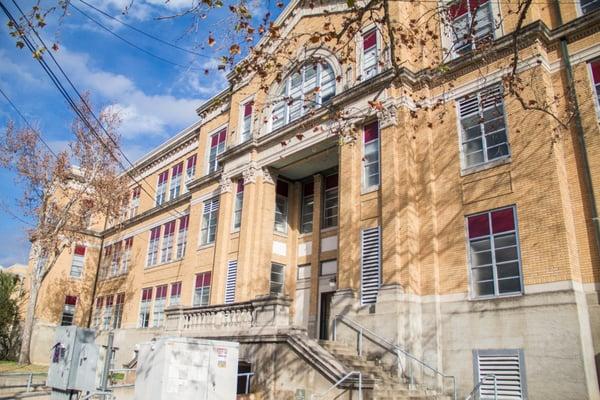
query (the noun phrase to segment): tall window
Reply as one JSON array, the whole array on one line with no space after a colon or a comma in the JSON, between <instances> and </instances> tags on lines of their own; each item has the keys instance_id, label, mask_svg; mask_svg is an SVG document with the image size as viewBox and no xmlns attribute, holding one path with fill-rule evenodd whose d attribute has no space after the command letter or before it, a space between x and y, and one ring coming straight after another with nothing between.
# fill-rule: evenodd
<instances>
[{"instance_id":1,"label":"tall window","mask_svg":"<svg viewBox=\"0 0 600 400\"><path fill-rule=\"evenodd\" d=\"M96 298L95 308L93 325L95 328L100 329L100 325L102 316L103 302L104 298L100 296Z\"/></svg>"},{"instance_id":2,"label":"tall window","mask_svg":"<svg viewBox=\"0 0 600 400\"><path fill-rule=\"evenodd\" d=\"M111 266L110 275L114 277L115 276L119 275L119 271L121 255L121 249L122 243L120 242L116 242L118 243L113 244L113 250L112 255Z\"/></svg>"},{"instance_id":3,"label":"tall window","mask_svg":"<svg viewBox=\"0 0 600 400\"><path fill-rule=\"evenodd\" d=\"M236 192L235 196L233 216L233 230L239 230L241 226L242 211L243 205L244 183L243 179L239 179L237 182Z\"/></svg>"},{"instance_id":4,"label":"tall window","mask_svg":"<svg viewBox=\"0 0 600 400\"><path fill-rule=\"evenodd\" d=\"M508 207L467 217L472 288L475 297L495 296L507 294L517 294L522 292L518 239L516 232L515 207Z\"/></svg>"},{"instance_id":5,"label":"tall window","mask_svg":"<svg viewBox=\"0 0 600 400\"><path fill-rule=\"evenodd\" d=\"M155 299L153 309L153 327L159 327L163 325L164 319L164 310L166 305L167 289L167 285L162 285L157 287L156 286L155 295Z\"/></svg>"},{"instance_id":6,"label":"tall window","mask_svg":"<svg viewBox=\"0 0 600 400\"><path fill-rule=\"evenodd\" d=\"M251 138L252 118L253 107L253 103L254 102L250 101L241 106L243 111L241 124L241 142L245 142Z\"/></svg>"},{"instance_id":7,"label":"tall window","mask_svg":"<svg viewBox=\"0 0 600 400\"><path fill-rule=\"evenodd\" d=\"M112 245L108 245L104 247L104 253L101 268L100 274L103 279L108 277L109 272L109 268L112 261Z\"/></svg>"},{"instance_id":8,"label":"tall window","mask_svg":"<svg viewBox=\"0 0 600 400\"><path fill-rule=\"evenodd\" d=\"M501 86L495 85L479 92L473 93L464 97L458 101L461 130L462 149L464 168L473 167L497 159L509 156L509 148L507 137Z\"/></svg>"},{"instance_id":9,"label":"tall window","mask_svg":"<svg viewBox=\"0 0 600 400\"><path fill-rule=\"evenodd\" d=\"M378 53L377 30L374 28L363 34L362 39L363 50L362 59L362 79L365 80L370 78L376 75L378 71Z\"/></svg>"},{"instance_id":10,"label":"tall window","mask_svg":"<svg viewBox=\"0 0 600 400\"><path fill-rule=\"evenodd\" d=\"M111 323L110 325L113 311L113 307L114 297L113 295L107 295L109 296L105 296L105 305L104 309L103 318L102 329L106 330L110 329Z\"/></svg>"},{"instance_id":11,"label":"tall window","mask_svg":"<svg viewBox=\"0 0 600 400\"><path fill-rule=\"evenodd\" d=\"M156 192L156 206L158 206L162 204L166 201L166 191L168 176L168 169L160 174L159 174Z\"/></svg>"},{"instance_id":12,"label":"tall window","mask_svg":"<svg viewBox=\"0 0 600 400\"><path fill-rule=\"evenodd\" d=\"M124 293L120 293L116 295L116 299L114 309L113 325L111 326L115 329L121 328L123 310L124 300Z\"/></svg>"},{"instance_id":13,"label":"tall window","mask_svg":"<svg viewBox=\"0 0 600 400\"><path fill-rule=\"evenodd\" d=\"M226 133L226 129L222 129L222 130L214 134L210 138L210 145L208 165L208 172L209 174L216 171L218 168L218 162L217 158L219 154L223 153L225 149Z\"/></svg>"},{"instance_id":14,"label":"tall window","mask_svg":"<svg viewBox=\"0 0 600 400\"><path fill-rule=\"evenodd\" d=\"M580 0L580 4L581 10L584 15L592 12L600 8L600 0Z\"/></svg>"},{"instance_id":15,"label":"tall window","mask_svg":"<svg viewBox=\"0 0 600 400\"><path fill-rule=\"evenodd\" d=\"M193 306L204 306L209 305L210 298L211 278L211 272L205 272L196 275Z\"/></svg>"},{"instance_id":16,"label":"tall window","mask_svg":"<svg viewBox=\"0 0 600 400\"><path fill-rule=\"evenodd\" d=\"M132 194L132 199L130 205L130 218L132 218L136 216L138 212L139 208L141 191L141 188L142 187L138 186L133 189Z\"/></svg>"},{"instance_id":17,"label":"tall window","mask_svg":"<svg viewBox=\"0 0 600 400\"><path fill-rule=\"evenodd\" d=\"M334 227L338 225L338 174L336 173L325 177L324 188L323 226L325 228Z\"/></svg>"},{"instance_id":18,"label":"tall window","mask_svg":"<svg viewBox=\"0 0 600 400\"><path fill-rule=\"evenodd\" d=\"M273 262L271 266L270 283L270 295L282 295L284 292L284 265L278 264Z\"/></svg>"},{"instance_id":19,"label":"tall window","mask_svg":"<svg viewBox=\"0 0 600 400\"><path fill-rule=\"evenodd\" d=\"M314 195L314 183L312 180L309 182L307 182L302 185L302 198L301 211L300 232L305 233L312 232L313 224Z\"/></svg>"},{"instance_id":20,"label":"tall window","mask_svg":"<svg viewBox=\"0 0 600 400\"><path fill-rule=\"evenodd\" d=\"M174 239L175 225L176 221L174 220L169 222L164 225L164 230L162 243L161 254L161 263L171 262L173 254Z\"/></svg>"},{"instance_id":21,"label":"tall window","mask_svg":"<svg viewBox=\"0 0 600 400\"><path fill-rule=\"evenodd\" d=\"M141 298L139 319L138 326L141 328L145 328L149 327L150 317L150 313L152 298L152 288L144 288L142 291Z\"/></svg>"},{"instance_id":22,"label":"tall window","mask_svg":"<svg viewBox=\"0 0 600 400\"><path fill-rule=\"evenodd\" d=\"M125 239L124 244L125 242L124 251L122 257L122 273L127 273L129 266L131 263L133 237L130 237Z\"/></svg>"},{"instance_id":23,"label":"tall window","mask_svg":"<svg viewBox=\"0 0 600 400\"><path fill-rule=\"evenodd\" d=\"M81 277L83 271L86 247L82 245L76 245L74 250L71 267L70 274L71 277Z\"/></svg>"},{"instance_id":24,"label":"tall window","mask_svg":"<svg viewBox=\"0 0 600 400\"><path fill-rule=\"evenodd\" d=\"M450 27L452 39L452 53L458 56L479 47L484 43L491 41L494 37L494 22L491 1L487 0L457 0L448 8L448 17L451 23Z\"/></svg>"},{"instance_id":25,"label":"tall window","mask_svg":"<svg viewBox=\"0 0 600 400\"><path fill-rule=\"evenodd\" d=\"M597 102L598 110L600 110L600 60L597 60L590 63L590 67L592 78L594 88ZM600 0L595 1L600 5Z\"/></svg>"},{"instance_id":26,"label":"tall window","mask_svg":"<svg viewBox=\"0 0 600 400\"><path fill-rule=\"evenodd\" d=\"M281 100L275 104L272 110L271 121L271 130L274 130L287 124L297 119L330 100L335 94L335 86L336 82L333 70L329 64L325 62L316 61L313 63L306 64L299 70L291 74L283 83L278 96Z\"/></svg>"},{"instance_id":27,"label":"tall window","mask_svg":"<svg viewBox=\"0 0 600 400\"><path fill-rule=\"evenodd\" d=\"M364 126L364 135L363 139L364 143L363 172L363 185L365 189L373 188L379 186L380 180L380 169L379 154L380 150L379 131L379 125L378 121L374 121Z\"/></svg>"},{"instance_id":28,"label":"tall window","mask_svg":"<svg viewBox=\"0 0 600 400\"><path fill-rule=\"evenodd\" d=\"M284 181L278 180L276 186L275 220L274 226L275 232L287 233L288 221L288 183Z\"/></svg>"},{"instance_id":29,"label":"tall window","mask_svg":"<svg viewBox=\"0 0 600 400\"><path fill-rule=\"evenodd\" d=\"M179 259L184 257L186 249L188 229L189 223L189 214L184 216L179 219L179 228L177 241L176 258Z\"/></svg>"},{"instance_id":30,"label":"tall window","mask_svg":"<svg viewBox=\"0 0 600 400\"><path fill-rule=\"evenodd\" d=\"M181 298L181 294L182 282L176 282L171 284L170 298L169 303L170 306L179 305L180 303Z\"/></svg>"},{"instance_id":31,"label":"tall window","mask_svg":"<svg viewBox=\"0 0 600 400\"><path fill-rule=\"evenodd\" d=\"M173 167L172 171L170 187L170 192L169 199L173 199L179 196L181 189L182 178L183 168L183 162L180 162Z\"/></svg>"},{"instance_id":32,"label":"tall window","mask_svg":"<svg viewBox=\"0 0 600 400\"><path fill-rule=\"evenodd\" d=\"M197 156L198 155L194 154L187 159L186 164L186 182L187 182L194 178L196 169Z\"/></svg>"},{"instance_id":33,"label":"tall window","mask_svg":"<svg viewBox=\"0 0 600 400\"><path fill-rule=\"evenodd\" d=\"M72 296L66 295L61 318L61 326L66 326L73 325L75 312L77 301L77 296Z\"/></svg>"},{"instance_id":34,"label":"tall window","mask_svg":"<svg viewBox=\"0 0 600 400\"><path fill-rule=\"evenodd\" d=\"M211 199L204 202L204 203L201 232L201 244L203 245L215 242L219 204L219 199L216 197Z\"/></svg>"},{"instance_id":35,"label":"tall window","mask_svg":"<svg viewBox=\"0 0 600 400\"><path fill-rule=\"evenodd\" d=\"M147 266L152 266L158 264L158 256L160 236L161 227L159 226L151 229L150 234L148 250L147 261Z\"/></svg>"}]
</instances>

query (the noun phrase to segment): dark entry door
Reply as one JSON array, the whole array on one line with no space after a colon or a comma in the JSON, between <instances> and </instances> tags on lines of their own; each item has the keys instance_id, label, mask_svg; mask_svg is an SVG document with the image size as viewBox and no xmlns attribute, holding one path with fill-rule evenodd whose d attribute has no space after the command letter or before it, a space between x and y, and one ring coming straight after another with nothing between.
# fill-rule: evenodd
<instances>
[{"instance_id":1,"label":"dark entry door","mask_svg":"<svg viewBox=\"0 0 600 400\"><path fill-rule=\"evenodd\" d=\"M331 309L331 300L333 296L334 292L327 292L325 293L321 293L320 304L320 320L319 339L324 340L329 340L329 324Z\"/></svg>"}]
</instances>

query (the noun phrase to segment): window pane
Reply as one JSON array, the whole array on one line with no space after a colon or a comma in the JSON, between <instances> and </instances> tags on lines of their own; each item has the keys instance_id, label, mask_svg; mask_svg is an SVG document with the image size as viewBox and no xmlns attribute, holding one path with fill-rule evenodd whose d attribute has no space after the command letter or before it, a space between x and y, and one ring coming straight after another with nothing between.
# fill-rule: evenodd
<instances>
[{"instance_id":1,"label":"window pane","mask_svg":"<svg viewBox=\"0 0 600 400\"><path fill-rule=\"evenodd\" d=\"M511 231L515 229L514 222L514 218L513 209L514 208L510 207L505 209L494 211L491 213L492 223L492 227L493 233L498 233L507 231Z\"/></svg>"},{"instance_id":2,"label":"window pane","mask_svg":"<svg viewBox=\"0 0 600 400\"><path fill-rule=\"evenodd\" d=\"M505 130L502 130L486 135L486 143L488 147L496 146L497 145L506 143L507 139Z\"/></svg>"},{"instance_id":3,"label":"window pane","mask_svg":"<svg viewBox=\"0 0 600 400\"><path fill-rule=\"evenodd\" d=\"M488 159L490 160L508 155L508 148L507 144L503 144L501 145L487 150Z\"/></svg>"},{"instance_id":4,"label":"window pane","mask_svg":"<svg viewBox=\"0 0 600 400\"><path fill-rule=\"evenodd\" d=\"M499 280L498 284L499 288L499 292L502 293L520 292L521 290L520 278L516 278Z\"/></svg>"},{"instance_id":5,"label":"window pane","mask_svg":"<svg viewBox=\"0 0 600 400\"><path fill-rule=\"evenodd\" d=\"M512 234L508 234L499 236L495 236L494 239L495 247L498 248L516 245L516 235L511 233Z\"/></svg>"},{"instance_id":6,"label":"window pane","mask_svg":"<svg viewBox=\"0 0 600 400\"><path fill-rule=\"evenodd\" d=\"M478 251L489 250L490 248L490 242L489 238L485 238L485 239L471 241L471 250L474 251Z\"/></svg>"},{"instance_id":7,"label":"window pane","mask_svg":"<svg viewBox=\"0 0 600 400\"><path fill-rule=\"evenodd\" d=\"M469 217L468 218L468 224L469 238L473 238L482 236L489 235L489 225L488 214L481 214Z\"/></svg>"},{"instance_id":8,"label":"window pane","mask_svg":"<svg viewBox=\"0 0 600 400\"><path fill-rule=\"evenodd\" d=\"M519 267L518 262L513 262L511 263L501 264L497 266L497 271L498 277L499 279L513 277L519 277Z\"/></svg>"},{"instance_id":9,"label":"window pane","mask_svg":"<svg viewBox=\"0 0 600 400\"><path fill-rule=\"evenodd\" d=\"M493 281L489 281L487 282L483 282L475 283L474 288L476 297L477 296L482 296L493 295L494 293L494 286Z\"/></svg>"},{"instance_id":10,"label":"window pane","mask_svg":"<svg viewBox=\"0 0 600 400\"><path fill-rule=\"evenodd\" d=\"M517 260L517 252L516 245L515 247L511 247L500 249L495 252L496 263L501 263L509 261Z\"/></svg>"},{"instance_id":11,"label":"window pane","mask_svg":"<svg viewBox=\"0 0 600 400\"><path fill-rule=\"evenodd\" d=\"M493 280L493 272L492 266L487 267L473 268L473 281L476 282Z\"/></svg>"},{"instance_id":12,"label":"window pane","mask_svg":"<svg viewBox=\"0 0 600 400\"><path fill-rule=\"evenodd\" d=\"M490 265L492 264L492 260L491 251L485 251L480 253L472 252L471 255L471 259L473 267L485 265Z\"/></svg>"},{"instance_id":13,"label":"window pane","mask_svg":"<svg viewBox=\"0 0 600 400\"><path fill-rule=\"evenodd\" d=\"M469 141L464 144L464 150L466 154L477 152L481 152L483 148L483 141L481 138L477 138L477 139Z\"/></svg>"},{"instance_id":14,"label":"window pane","mask_svg":"<svg viewBox=\"0 0 600 400\"><path fill-rule=\"evenodd\" d=\"M484 154L481 150L481 152L477 152L466 155L466 166L471 166L479 164L484 162Z\"/></svg>"}]
</instances>

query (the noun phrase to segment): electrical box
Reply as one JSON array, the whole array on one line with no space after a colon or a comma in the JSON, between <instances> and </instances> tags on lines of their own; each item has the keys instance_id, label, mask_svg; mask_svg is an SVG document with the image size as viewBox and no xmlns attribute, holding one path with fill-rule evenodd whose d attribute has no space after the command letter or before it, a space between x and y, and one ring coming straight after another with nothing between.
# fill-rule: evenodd
<instances>
[{"instance_id":1,"label":"electrical box","mask_svg":"<svg viewBox=\"0 0 600 400\"><path fill-rule=\"evenodd\" d=\"M140 344L138 355L135 388L135 400L142 400L236 400L239 343L234 342L217 341L179 337L167 338Z\"/></svg>"},{"instance_id":2,"label":"electrical box","mask_svg":"<svg viewBox=\"0 0 600 400\"><path fill-rule=\"evenodd\" d=\"M74 326L61 326L56 329L54 345L51 351L51 360L47 380L47 386L63 391L92 391L96 390L96 373L99 351L98 347L95 343L95 334L94 330L81 328Z\"/></svg>"}]
</instances>

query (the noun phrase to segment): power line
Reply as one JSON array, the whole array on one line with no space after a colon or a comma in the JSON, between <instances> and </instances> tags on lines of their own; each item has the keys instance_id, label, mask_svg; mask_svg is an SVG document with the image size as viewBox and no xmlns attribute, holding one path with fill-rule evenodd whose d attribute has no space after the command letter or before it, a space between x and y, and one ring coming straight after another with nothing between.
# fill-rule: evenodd
<instances>
[{"instance_id":1,"label":"power line","mask_svg":"<svg viewBox=\"0 0 600 400\"><path fill-rule=\"evenodd\" d=\"M155 54L139 46L125 38L121 36L98 21L74 5L75 4L70 3L70 6L104 30L127 44L132 47L144 53L161 61L169 64L176 67L188 70L199 71L204 71L201 69L187 66L173 62L161 56Z\"/></svg>"},{"instance_id":2,"label":"power line","mask_svg":"<svg viewBox=\"0 0 600 400\"><path fill-rule=\"evenodd\" d=\"M114 154L103 140L96 130L90 123L71 97L55 74L45 61L43 57L41 56L36 58L46 73L50 78L61 94L76 114L89 129L91 134L94 135L128 176L147 194L151 197L155 197L145 189L140 183L123 164L121 160L117 157ZM132 167L135 167L122 151L115 140L107 131L78 91L47 47L44 42L16 2L13 0L13 2L20 12L23 17L42 44L44 48L82 101L85 106L111 141L115 144L115 148L119 151ZM21 30L17 21L0 0L0 7L3 11L15 25L17 29ZM35 53L36 49L31 42L27 34L23 34L22 38L31 52ZM174 217L184 216L183 214L175 210L179 215ZM147 183L144 177L142 180ZM169 214L173 216L170 211Z\"/></svg>"},{"instance_id":3,"label":"power line","mask_svg":"<svg viewBox=\"0 0 600 400\"><path fill-rule=\"evenodd\" d=\"M166 45L179 50L196 56L205 58L212 59L212 57L184 48L172 43L166 41L156 36L146 32L126 22L111 15L89 3L83 0L79 0L80 2L89 7L109 18L139 33Z\"/></svg>"},{"instance_id":4,"label":"power line","mask_svg":"<svg viewBox=\"0 0 600 400\"><path fill-rule=\"evenodd\" d=\"M0 93L17 113L26 124L31 130L45 146L49 151L53 155L58 159L57 155L43 138L22 113L3 90L0 86Z\"/></svg>"}]
</instances>

